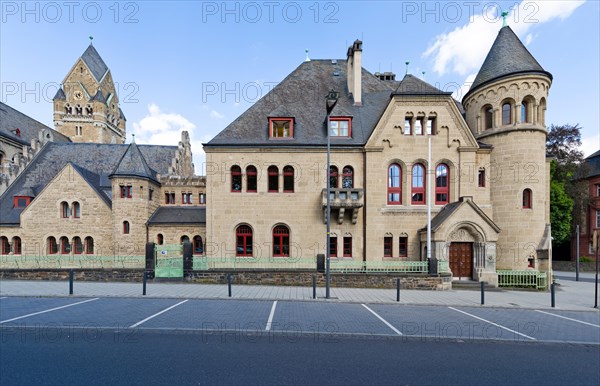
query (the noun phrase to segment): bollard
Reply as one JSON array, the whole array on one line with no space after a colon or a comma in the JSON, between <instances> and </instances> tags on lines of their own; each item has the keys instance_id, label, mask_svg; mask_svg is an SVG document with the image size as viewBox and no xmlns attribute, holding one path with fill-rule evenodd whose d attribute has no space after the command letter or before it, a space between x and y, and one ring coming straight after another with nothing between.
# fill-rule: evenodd
<instances>
[{"instance_id":1,"label":"bollard","mask_svg":"<svg viewBox=\"0 0 600 386\"><path fill-rule=\"evenodd\" d=\"M555 308L555 285L553 282L551 285L551 307L554 308Z\"/></svg>"},{"instance_id":2,"label":"bollard","mask_svg":"<svg viewBox=\"0 0 600 386\"><path fill-rule=\"evenodd\" d=\"M396 296L396 301L399 302L400 300L400 280L398 277L397 281Z\"/></svg>"},{"instance_id":3,"label":"bollard","mask_svg":"<svg viewBox=\"0 0 600 386\"><path fill-rule=\"evenodd\" d=\"M232 278L231 274L229 274L227 275L228 289L228 296L231 297L232 297Z\"/></svg>"},{"instance_id":4,"label":"bollard","mask_svg":"<svg viewBox=\"0 0 600 386\"><path fill-rule=\"evenodd\" d=\"M311 298L316 299L316 275L313 275L312 278L313 295L312 295L313 297Z\"/></svg>"},{"instance_id":5,"label":"bollard","mask_svg":"<svg viewBox=\"0 0 600 386\"><path fill-rule=\"evenodd\" d=\"M481 305L484 305L485 303L485 283L483 280L481 283L480 281L481 298Z\"/></svg>"},{"instance_id":6,"label":"bollard","mask_svg":"<svg viewBox=\"0 0 600 386\"><path fill-rule=\"evenodd\" d=\"M73 286L74 276L74 272L73 270L69 270L69 294L72 295L73 293Z\"/></svg>"},{"instance_id":7,"label":"bollard","mask_svg":"<svg viewBox=\"0 0 600 386\"><path fill-rule=\"evenodd\" d=\"M145 297L146 293L147 277L147 273L148 272L144 271L143 276L143 294Z\"/></svg>"}]
</instances>

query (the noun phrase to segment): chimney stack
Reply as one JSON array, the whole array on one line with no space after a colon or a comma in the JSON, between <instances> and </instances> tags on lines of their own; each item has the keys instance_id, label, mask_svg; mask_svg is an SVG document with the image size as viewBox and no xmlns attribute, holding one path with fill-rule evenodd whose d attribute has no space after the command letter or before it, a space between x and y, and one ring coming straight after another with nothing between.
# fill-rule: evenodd
<instances>
[{"instance_id":1,"label":"chimney stack","mask_svg":"<svg viewBox=\"0 0 600 386\"><path fill-rule=\"evenodd\" d=\"M362 106L362 81L361 77L362 73L362 41L357 39L348 49L347 54L347 83L349 92L352 94L355 106Z\"/></svg>"}]
</instances>

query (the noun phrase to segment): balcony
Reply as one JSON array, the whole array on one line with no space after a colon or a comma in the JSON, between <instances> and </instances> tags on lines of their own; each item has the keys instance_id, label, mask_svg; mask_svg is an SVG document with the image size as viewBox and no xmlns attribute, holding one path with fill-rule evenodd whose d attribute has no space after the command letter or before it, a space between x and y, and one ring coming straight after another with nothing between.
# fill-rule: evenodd
<instances>
[{"instance_id":1,"label":"balcony","mask_svg":"<svg viewBox=\"0 0 600 386\"><path fill-rule=\"evenodd\" d=\"M350 210L352 214L351 218L352 224L356 223L360 208L362 208L364 204L364 189L348 188L344 188L340 189L330 189L330 203L332 220L336 214L333 212L337 210L337 220L338 224L342 224L346 210ZM325 224L327 220L326 214L327 198L327 189L322 189L322 196L323 218Z\"/></svg>"}]
</instances>

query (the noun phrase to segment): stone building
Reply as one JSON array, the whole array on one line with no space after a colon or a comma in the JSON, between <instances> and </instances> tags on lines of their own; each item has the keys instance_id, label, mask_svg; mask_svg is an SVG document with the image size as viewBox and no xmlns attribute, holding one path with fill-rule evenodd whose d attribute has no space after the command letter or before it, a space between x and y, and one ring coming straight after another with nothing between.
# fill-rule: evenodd
<instances>
[{"instance_id":1,"label":"stone building","mask_svg":"<svg viewBox=\"0 0 600 386\"><path fill-rule=\"evenodd\" d=\"M594 231L600 232L600 149L586 158L582 170L583 174L580 178L587 188L588 204L582 211L581 224L579 235L579 253L577 253L576 235L573 235L571 243L572 251L571 256L572 260L576 260L576 256L591 256L595 258L595 251L592 244L592 239Z\"/></svg>"}]
</instances>

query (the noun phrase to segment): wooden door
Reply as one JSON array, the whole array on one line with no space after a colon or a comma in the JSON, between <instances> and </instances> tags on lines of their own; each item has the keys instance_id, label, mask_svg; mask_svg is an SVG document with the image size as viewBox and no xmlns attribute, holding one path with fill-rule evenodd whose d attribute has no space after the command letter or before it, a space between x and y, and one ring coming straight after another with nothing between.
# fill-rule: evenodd
<instances>
[{"instance_id":1,"label":"wooden door","mask_svg":"<svg viewBox=\"0 0 600 386\"><path fill-rule=\"evenodd\" d=\"M452 242L450 246L449 257L449 264L454 278L463 279L472 279L473 263L473 252L472 243L468 242Z\"/></svg>"}]
</instances>

